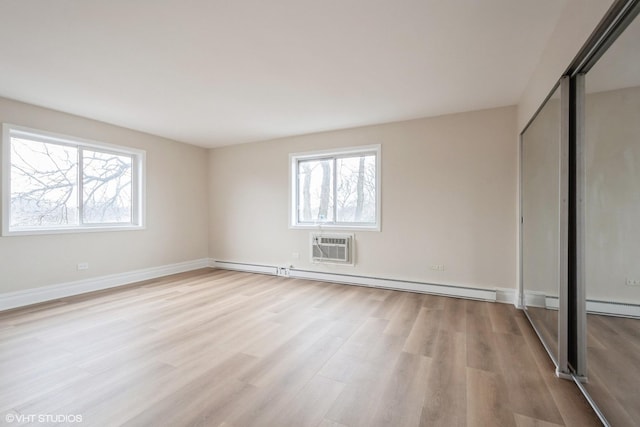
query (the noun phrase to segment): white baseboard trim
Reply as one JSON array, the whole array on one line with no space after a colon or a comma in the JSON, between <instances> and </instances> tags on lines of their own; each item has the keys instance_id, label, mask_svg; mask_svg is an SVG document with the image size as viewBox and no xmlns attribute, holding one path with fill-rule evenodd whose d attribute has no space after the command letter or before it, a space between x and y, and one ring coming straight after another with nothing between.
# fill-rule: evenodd
<instances>
[{"instance_id":1,"label":"white baseboard trim","mask_svg":"<svg viewBox=\"0 0 640 427\"><path fill-rule=\"evenodd\" d=\"M269 266L252 264L211 260L210 265L211 267L216 268L228 270L232 270L256 273L272 275L277 275L278 268L274 266Z\"/></svg>"},{"instance_id":2,"label":"white baseboard trim","mask_svg":"<svg viewBox=\"0 0 640 427\"><path fill-rule=\"evenodd\" d=\"M518 289L515 290L514 301L514 305L519 309L524 309L523 300L523 296L522 292Z\"/></svg>"},{"instance_id":3,"label":"white baseboard trim","mask_svg":"<svg viewBox=\"0 0 640 427\"><path fill-rule=\"evenodd\" d=\"M288 269L288 277L323 281L335 283L408 291L479 300L496 302L496 290L438 284L399 280L344 274L331 273L294 269ZM274 266L256 265L252 264L220 261L214 260L211 265L216 268L237 270L258 273L277 275L278 268Z\"/></svg>"},{"instance_id":4,"label":"white baseboard trim","mask_svg":"<svg viewBox=\"0 0 640 427\"><path fill-rule=\"evenodd\" d=\"M524 293L525 305L528 307L549 308L547 306L547 300L546 302L547 297L544 293L538 292L526 291Z\"/></svg>"},{"instance_id":5,"label":"white baseboard trim","mask_svg":"<svg viewBox=\"0 0 640 427\"><path fill-rule=\"evenodd\" d=\"M496 302L503 303L512 304L518 307L519 305L519 294L516 289L502 288L496 288Z\"/></svg>"},{"instance_id":6,"label":"white baseboard trim","mask_svg":"<svg viewBox=\"0 0 640 427\"><path fill-rule=\"evenodd\" d=\"M555 296L545 296L545 306L547 309L551 309L558 310L559 308L559 297Z\"/></svg>"},{"instance_id":7,"label":"white baseboard trim","mask_svg":"<svg viewBox=\"0 0 640 427\"><path fill-rule=\"evenodd\" d=\"M607 301L587 300L586 303L586 309L588 313L606 315L640 318L640 305L636 304L616 302Z\"/></svg>"},{"instance_id":8,"label":"white baseboard trim","mask_svg":"<svg viewBox=\"0 0 640 427\"><path fill-rule=\"evenodd\" d=\"M614 316L640 318L640 304L636 304L610 301L586 300L586 313ZM527 306L534 307L540 307L553 310L559 310L559 300L557 296L550 296L539 293L533 294L529 293L527 296Z\"/></svg>"},{"instance_id":9,"label":"white baseboard trim","mask_svg":"<svg viewBox=\"0 0 640 427\"><path fill-rule=\"evenodd\" d=\"M347 275L328 273L322 273L310 271L291 269L289 275L294 278L300 278L325 281L337 283L358 285L371 287L400 290L422 293L489 301L496 302L496 291L476 288L418 282L369 277L365 276Z\"/></svg>"},{"instance_id":10,"label":"white baseboard trim","mask_svg":"<svg viewBox=\"0 0 640 427\"><path fill-rule=\"evenodd\" d=\"M103 276L47 286L0 294L0 311L16 308L84 293L116 287L178 273L209 267L211 261L206 258L127 272Z\"/></svg>"}]
</instances>

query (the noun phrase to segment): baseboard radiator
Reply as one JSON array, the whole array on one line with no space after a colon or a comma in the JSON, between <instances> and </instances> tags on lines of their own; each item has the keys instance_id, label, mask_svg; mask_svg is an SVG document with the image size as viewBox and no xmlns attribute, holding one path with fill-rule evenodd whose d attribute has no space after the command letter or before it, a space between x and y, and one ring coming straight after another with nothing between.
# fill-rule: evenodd
<instances>
[{"instance_id":1,"label":"baseboard radiator","mask_svg":"<svg viewBox=\"0 0 640 427\"><path fill-rule=\"evenodd\" d=\"M277 275L295 278L323 281L348 285L354 285L414 292L485 301L514 303L512 297L508 302L502 299L498 300L496 290L469 287L390 279L356 275L314 271L291 268L222 261L215 260L211 262L211 267L218 268L264 274Z\"/></svg>"}]
</instances>

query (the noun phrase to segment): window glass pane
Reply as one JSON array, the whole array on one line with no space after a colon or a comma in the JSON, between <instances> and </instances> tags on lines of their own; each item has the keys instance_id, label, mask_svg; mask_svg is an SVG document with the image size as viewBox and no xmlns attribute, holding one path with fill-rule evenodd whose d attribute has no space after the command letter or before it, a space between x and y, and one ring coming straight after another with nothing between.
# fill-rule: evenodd
<instances>
[{"instance_id":1,"label":"window glass pane","mask_svg":"<svg viewBox=\"0 0 640 427\"><path fill-rule=\"evenodd\" d=\"M86 148L83 152L83 210L85 223L132 223L132 156L88 150Z\"/></svg>"},{"instance_id":2,"label":"window glass pane","mask_svg":"<svg viewBox=\"0 0 640 427\"><path fill-rule=\"evenodd\" d=\"M346 227L378 228L379 206L378 169L379 147L367 147L366 151L357 149L340 151L333 153L321 153L316 156L312 153L293 155L292 172L294 179L292 215L292 226L306 226L321 223L327 226Z\"/></svg>"},{"instance_id":3,"label":"window glass pane","mask_svg":"<svg viewBox=\"0 0 640 427\"><path fill-rule=\"evenodd\" d=\"M333 159L325 159L321 160L307 160L298 162L298 221L307 223L326 222L333 222Z\"/></svg>"},{"instance_id":4,"label":"window glass pane","mask_svg":"<svg viewBox=\"0 0 640 427\"><path fill-rule=\"evenodd\" d=\"M337 222L356 223L375 223L376 219L376 156L372 154L337 159L336 163L337 173L336 199L337 207Z\"/></svg>"},{"instance_id":5,"label":"window glass pane","mask_svg":"<svg viewBox=\"0 0 640 427\"><path fill-rule=\"evenodd\" d=\"M11 190L11 204L10 227L68 226L78 226L77 162L77 149L78 148L11 137L11 170L10 174Z\"/></svg>"}]
</instances>

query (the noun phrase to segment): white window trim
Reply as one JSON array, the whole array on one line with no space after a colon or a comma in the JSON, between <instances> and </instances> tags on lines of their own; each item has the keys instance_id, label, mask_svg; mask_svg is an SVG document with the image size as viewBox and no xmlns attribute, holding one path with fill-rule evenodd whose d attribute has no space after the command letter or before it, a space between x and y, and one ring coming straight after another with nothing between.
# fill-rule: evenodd
<instances>
[{"instance_id":1,"label":"white window trim","mask_svg":"<svg viewBox=\"0 0 640 427\"><path fill-rule=\"evenodd\" d=\"M141 230L146 228L146 152L142 150L69 136L6 123L2 124L2 148L1 152L2 176L2 236L40 235L74 233L114 231ZM28 228L24 227L13 229L10 226L11 200L11 149L11 143L10 139L12 134L18 134L30 139L50 143L124 154L132 156L135 163L132 169L133 176L132 189L132 216L133 220L131 224L84 224L77 226L67 226L57 227L53 226Z\"/></svg>"},{"instance_id":2,"label":"white window trim","mask_svg":"<svg viewBox=\"0 0 640 427\"><path fill-rule=\"evenodd\" d=\"M289 229L322 230L367 231L381 231L381 166L382 162L381 153L381 144L373 145L339 148L308 152L294 153L289 154ZM300 160L319 158L324 156L329 157L343 156L362 153L376 153L376 217L375 224L346 224L324 223L309 224L305 223L298 223L297 207L298 173L297 167Z\"/></svg>"}]
</instances>

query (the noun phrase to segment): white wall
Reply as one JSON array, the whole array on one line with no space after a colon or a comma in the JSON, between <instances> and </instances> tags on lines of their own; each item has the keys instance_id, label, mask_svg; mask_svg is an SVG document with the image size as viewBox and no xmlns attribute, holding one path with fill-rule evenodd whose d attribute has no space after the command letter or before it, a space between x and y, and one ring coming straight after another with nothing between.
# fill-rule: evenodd
<instances>
[{"instance_id":1,"label":"white wall","mask_svg":"<svg viewBox=\"0 0 640 427\"><path fill-rule=\"evenodd\" d=\"M75 116L22 103L0 98L0 121L42 130L142 149L147 151L147 213L145 230L29 236L0 237L0 293L21 290L145 268L204 258L208 257L207 151L201 148ZM78 262L89 262L90 269L77 272Z\"/></svg>"},{"instance_id":2,"label":"white wall","mask_svg":"<svg viewBox=\"0 0 640 427\"><path fill-rule=\"evenodd\" d=\"M640 87L588 94L586 98L585 120L586 148L586 290L588 299L640 304L640 286L626 286L626 278L640 280L640 123Z\"/></svg>"},{"instance_id":3,"label":"white wall","mask_svg":"<svg viewBox=\"0 0 640 427\"><path fill-rule=\"evenodd\" d=\"M559 288L559 259L560 177L560 132L561 120L559 96L554 96L544 106L524 134L522 151L522 215L523 287L526 292L541 293L550 296L558 296Z\"/></svg>"},{"instance_id":4,"label":"white wall","mask_svg":"<svg viewBox=\"0 0 640 427\"><path fill-rule=\"evenodd\" d=\"M296 137L260 143L211 150L207 166L205 150L94 121L0 98L0 121L145 149L148 155L147 229L142 231L13 237L0 237L0 293L200 258L209 255L220 260L293 265L297 267L430 282L488 287L515 287L516 276L517 161L515 131L523 128L611 4L613 0L569 0L544 53L516 109L504 108ZM355 268L318 266L308 262L308 232L287 229L288 181L288 152L374 143L383 144L383 185L382 232L358 232L358 264ZM76 263L89 262L90 270L77 272ZM430 264L445 264L443 273L430 270ZM300 254L299 260L292 257L293 251Z\"/></svg>"},{"instance_id":5,"label":"white wall","mask_svg":"<svg viewBox=\"0 0 640 427\"><path fill-rule=\"evenodd\" d=\"M560 17L556 27L541 57L538 65L532 75L518 105L518 130L522 131L563 73L565 71L612 4L614 0L568 0L563 12Z\"/></svg>"},{"instance_id":6,"label":"white wall","mask_svg":"<svg viewBox=\"0 0 640 427\"><path fill-rule=\"evenodd\" d=\"M517 125L518 133L522 132L551 91L597 26L615 0L567 0L566 4L536 68L533 72L517 106ZM521 274L527 274L520 263L521 255L520 241L518 239L516 268L518 272L517 282ZM518 206L517 211L517 218L522 215ZM520 175L520 164L518 163L518 175ZM520 199L519 191L517 198Z\"/></svg>"},{"instance_id":7,"label":"white wall","mask_svg":"<svg viewBox=\"0 0 640 427\"><path fill-rule=\"evenodd\" d=\"M628 88L587 94L585 113L586 155L586 233L585 237L586 285L587 299L639 304L640 300L640 286L626 286L626 279L640 280L640 264L637 257L640 252L640 227L638 223L640 216L640 143L640 120L640 87ZM548 296L558 296L558 208L559 150L559 101L551 98L524 134L523 183L524 198L523 203L523 282L526 292L541 292Z\"/></svg>"},{"instance_id":8,"label":"white wall","mask_svg":"<svg viewBox=\"0 0 640 427\"><path fill-rule=\"evenodd\" d=\"M515 139L516 109L508 107L294 137L257 143L219 148L210 151L210 254L215 260L286 265L305 269L488 288L515 288L517 160ZM357 232L357 265L353 267L317 265L309 261L309 230L288 229L289 153L368 144L382 144L382 232ZM431 264L445 264L445 271L432 271ZM292 258L294 252L299 253L299 259Z\"/></svg>"}]
</instances>

